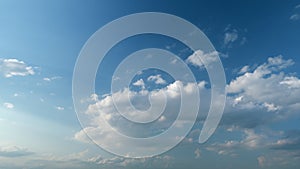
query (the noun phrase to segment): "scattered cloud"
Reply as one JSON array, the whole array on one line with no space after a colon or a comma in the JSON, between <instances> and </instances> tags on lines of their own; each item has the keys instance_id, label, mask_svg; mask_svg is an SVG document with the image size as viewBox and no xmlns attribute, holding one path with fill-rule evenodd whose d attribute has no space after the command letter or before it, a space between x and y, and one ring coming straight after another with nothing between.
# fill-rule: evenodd
<instances>
[{"instance_id":1,"label":"scattered cloud","mask_svg":"<svg viewBox=\"0 0 300 169\"><path fill-rule=\"evenodd\" d=\"M295 21L300 19L300 15L298 14L294 14L290 16L290 20L291 20Z\"/></svg>"},{"instance_id":2,"label":"scattered cloud","mask_svg":"<svg viewBox=\"0 0 300 169\"><path fill-rule=\"evenodd\" d=\"M60 111L63 111L65 108L61 106L56 106L55 108Z\"/></svg>"},{"instance_id":3,"label":"scattered cloud","mask_svg":"<svg viewBox=\"0 0 300 169\"><path fill-rule=\"evenodd\" d=\"M13 109L14 108L14 104L8 102L4 102L6 103L3 103L3 106L8 109Z\"/></svg>"},{"instance_id":4,"label":"scattered cloud","mask_svg":"<svg viewBox=\"0 0 300 169\"><path fill-rule=\"evenodd\" d=\"M141 89L145 89L145 84L143 79L140 79L133 83L134 86L138 86L143 88Z\"/></svg>"},{"instance_id":5,"label":"scattered cloud","mask_svg":"<svg viewBox=\"0 0 300 169\"><path fill-rule=\"evenodd\" d=\"M75 133L74 138L74 140L81 141L79 142L87 143L91 144L93 142L91 140L87 135L85 131L85 130L89 130L89 128L84 128L86 129L80 130L80 131Z\"/></svg>"},{"instance_id":6,"label":"scattered cloud","mask_svg":"<svg viewBox=\"0 0 300 169\"><path fill-rule=\"evenodd\" d=\"M272 150L273 149L280 150L292 150L298 152L299 157L300 155L300 132L299 130L296 130L292 131L285 133L285 137L276 141L276 142L271 145Z\"/></svg>"},{"instance_id":7,"label":"scattered cloud","mask_svg":"<svg viewBox=\"0 0 300 169\"><path fill-rule=\"evenodd\" d=\"M247 38L244 36L243 36L247 31L247 29L234 29L230 24L228 25L227 25L224 31L225 33L224 32L223 46L227 48L231 48L233 44L236 44L243 45L247 42Z\"/></svg>"},{"instance_id":8,"label":"scattered cloud","mask_svg":"<svg viewBox=\"0 0 300 169\"><path fill-rule=\"evenodd\" d=\"M280 82L280 84L287 85L289 89L290 88L300 88L300 79L299 79L296 77L286 77L283 79L284 80Z\"/></svg>"},{"instance_id":9,"label":"scattered cloud","mask_svg":"<svg viewBox=\"0 0 300 169\"><path fill-rule=\"evenodd\" d=\"M131 153L141 153L140 155L147 154L150 152L164 149L170 145L170 142L175 142L182 137L178 137L178 132L182 130L186 126L193 122L195 118L187 112L184 119L179 119L179 122L174 127L179 130L174 133L172 138L167 138L159 144L148 145L146 141L145 144L135 145L135 142L126 140L112 132L112 128L128 136L141 137L148 137L155 134L160 133L173 124L177 117L177 113L173 112L178 112L182 93L186 97L192 96L196 94L196 89L203 87L203 82L197 84L191 83L185 84L180 81L176 81L161 89L152 91L143 90L139 92L131 91L127 88L100 99L95 103L89 105L87 109L84 113L91 117L87 120L91 122L85 124L83 129L75 134L74 139L83 142L89 142L89 140L86 136L85 132L92 138L94 142L116 148L129 153L133 150L127 150L130 146L135 146L135 152ZM124 119L123 115L131 120L138 121L147 121L151 119L152 123L141 125L134 124L125 119ZM196 105L191 101L187 103L187 107L192 107ZM131 109L133 108L130 106L139 107L139 109ZM128 99L131 100L131 104L127 104ZM149 104L148 98L151 98L151 104ZM109 126L102 125L108 122ZM122 110L122 116L120 113L118 110ZM150 106L150 109L144 109L149 106ZM166 105L164 102L168 100ZM145 111L141 111L139 110L147 110ZM105 119L107 122L103 122ZM110 140L116 140L113 142ZM134 156L136 154L130 154Z\"/></svg>"},{"instance_id":10,"label":"scattered cloud","mask_svg":"<svg viewBox=\"0 0 300 169\"><path fill-rule=\"evenodd\" d=\"M198 160L201 156L201 152L199 148L197 148L194 152L196 160L197 158Z\"/></svg>"},{"instance_id":11,"label":"scattered cloud","mask_svg":"<svg viewBox=\"0 0 300 169\"><path fill-rule=\"evenodd\" d=\"M242 67L239 72L238 74L243 74L249 71L250 69L251 68L247 65L243 67Z\"/></svg>"},{"instance_id":12,"label":"scattered cloud","mask_svg":"<svg viewBox=\"0 0 300 169\"><path fill-rule=\"evenodd\" d=\"M260 125L264 125L279 120L283 120L296 113L299 106L300 94L299 78L283 71L287 68L295 63L289 59L285 60L282 56L277 56L268 58L267 62L257 66L256 68L252 70L247 66L243 67L240 72L241 75L238 76L227 85L227 90L228 94L224 116L222 120L222 124L230 125L234 124L242 128L254 128ZM276 113L271 115L270 112ZM260 112L258 113L252 113L254 112Z\"/></svg>"},{"instance_id":13,"label":"scattered cloud","mask_svg":"<svg viewBox=\"0 0 300 169\"><path fill-rule=\"evenodd\" d=\"M186 62L189 64L191 64L198 67L203 68L206 66L208 66L218 61L218 52L215 51L210 53L204 53L203 51L199 50L196 51L186 59Z\"/></svg>"},{"instance_id":14,"label":"scattered cloud","mask_svg":"<svg viewBox=\"0 0 300 169\"><path fill-rule=\"evenodd\" d=\"M52 82L51 81L60 79L63 77L58 76L54 76L52 77L44 77L43 80L48 82Z\"/></svg>"},{"instance_id":15,"label":"scattered cloud","mask_svg":"<svg viewBox=\"0 0 300 169\"><path fill-rule=\"evenodd\" d=\"M235 156L237 151L242 150L240 149L254 150L265 146L266 140L264 135L258 134L253 130L251 129L244 129L242 130L241 130L243 134L243 138L240 140L233 140L225 141L225 143L214 143L211 145L207 147L207 150L216 152L217 153L220 155L228 155Z\"/></svg>"},{"instance_id":16,"label":"scattered cloud","mask_svg":"<svg viewBox=\"0 0 300 169\"><path fill-rule=\"evenodd\" d=\"M26 156L34 154L34 153L29 151L25 148L23 148L15 146L7 146L5 147L0 147L0 157L10 157L8 158L19 157Z\"/></svg>"},{"instance_id":17,"label":"scattered cloud","mask_svg":"<svg viewBox=\"0 0 300 169\"><path fill-rule=\"evenodd\" d=\"M155 84L160 84L161 85L166 84L166 81L160 76L162 75L154 75L150 76L146 79L149 81L154 81Z\"/></svg>"},{"instance_id":18,"label":"scattered cloud","mask_svg":"<svg viewBox=\"0 0 300 169\"><path fill-rule=\"evenodd\" d=\"M291 15L289 19L293 21L295 21L300 20L300 14L298 10L300 8L300 4L298 5L296 5L294 9L298 12L295 12L295 13Z\"/></svg>"},{"instance_id":19,"label":"scattered cloud","mask_svg":"<svg viewBox=\"0 0 300 169\"><path fill-rule=\"evenodd\" d=\"M238 34L236 30L231 31L233 32L226 32L224 36L224 44L227 45L234 42L238 39Z\"/></svg>"},{"instance_id":20,"label":"scattered cloud","mask_svg":"<svg viewBox=\"0 0 300 169\"><path fill-rule=\"evenodd\" d=\"M137 166L140 168L152 169L153 168L167 168L172 167L173 158L171 156L165 155L163 156L157 156L150 158L138 158L140 159L128 158L119 157L105 158L100 156L96 156L89 159L88 161L100 165L104 168L133 168Z\"/></svg>"},{"instance_id":21,"label":"scattered cloud","mask_svg":"<svg viewBox=\"0 0 300 169\"><path fill-rule=\"evenodd\" d=\"M257 159L258 163L261 168L265 167L266 159L264 156L261 156L257 157Z\"/></svg>"},{"instance_id":22,"label":"scattered cloud","mask_svg":"<svg viewBox=\"0 0 300 169\"><path fill-rule=\"evenodd\" d=\"M15 59L0 59L0 73L2 73L4 77L9 78L15 76L23 76L34 75L35 73L34 68L30 66L29 66L23 61L22 61Z\"/></svg>"}]
</instances>

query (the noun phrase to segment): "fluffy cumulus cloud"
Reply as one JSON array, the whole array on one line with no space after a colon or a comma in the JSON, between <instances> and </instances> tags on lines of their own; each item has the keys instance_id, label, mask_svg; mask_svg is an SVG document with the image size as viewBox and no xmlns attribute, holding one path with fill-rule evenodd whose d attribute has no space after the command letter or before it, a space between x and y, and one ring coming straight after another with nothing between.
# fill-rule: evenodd
<instances>
[{"instance_id":1,"label":"fluffy cumulus cloud","mask_svg":"<svg viewBox=\"0 0 300 169\"><path fill-rule=\"evenodd\" d=\"M204 68L204 66L208 66L214 63L218 60L218 52L214 51L215 52L205 53L201 50L197 50L190 56L186 59L186 62L195 66L202 68Z\"/></svg>"},{"instance_id":2,"label":"fluffy cumulus cloud","mask_svg":"<svg viewBox=\"0 0 300 169\"><path fill-rule=\"evenodd\" d=\"M174 142L182 138L176 134L178 133L173 133L173 137L169 137L162 141L161 144L153 144L149 145L146 141L145 145L131 145L135 143L131 143L117 136L112 134L112 127L118 131L128 136L137 137L147 137L156 135L169 128L177 118L177 115L180 109L181 97L182 96L189 98L196 95L197 89L204 90L203 82L195 83L184 83L180 81L176 81L164 87L164 88L150 91L144 90L138 92L130 91L127 87L123 90L101 98L94 103L89 105L87 109L84 113L90 117L89 121L82 131L75 134L75 139L84 142L89 142L89 140L84 133L88 133L93 139L96 142L114 147L119 147L120 150L130 152L130 150L124 150L128 147L135 146L135 151L143 153L144 152L156 151L165 148L166 145L169 146L168 142ZM176 132L184 131L185 126L190 125L197 118L188 112L182 112L185 113L184 118L179 120L174 126L177 130ZM140 125L129 122L122 115L133 121L146 121L150 119L151 123ZM195 107L194 102L188 101L186 106L189 108ZM105 127L104 122L100 120L102 119L106 120L110 125ZM127 147L123 145L128 145Z\"/></svg>"},{"instance_id":3,"label":"fluffy cumulus cloud","mask_svg":"<svg viewBox=\"0 0 300 169\"><path fill-rule=\"evenodd\" d=\"M166 81L160 76L162 75L154 75L150 76L146 79L149 81L154 81L155 84L166 84Z\"/></svg>"},{"instance_id":4,"label":"fluffy cumulus cloud","mask_svg":"<svg viewBox=\"0 0 300 169\"><path fill-rule=\"evenodd\" d=\"M300 91L299 78L292 73L288 73L284 70L293 65L293 61L289 59L285 59L281 56L269 57L266 62L257 66L253 69L249 69L250 65L242 68L237 77L230 81L227 87L228 96L227 98L226 107L221 124L222 129L226 129L229 135L234 132L235 137L231 139L226 138L225 141L219 141L207 146L207 150L215 152L220 155L228 155L236 157L240 151L258 151L262 149L267 149L271 151L271 154L265 153L269 156L257 156L257 162L260 167L279 166L284 166L288 160L290 164L299 165L298 161L300 156L300 146L299 131L277 130L269 128L270 125L278 123L287 123L291 118L300 117L298 113L300 106Z\"/></svg>"},{"instance_id":5,"label":"fluffy cumulus cloud","mask_svg":"<svg viewBox=\"0 0 300 169\"><path fill-rule=\"evenodd\" d=\"M22 61L15 59L0 59L0 72L4 77L9 78L15 76L21 76L34 75L35 73L34 69L32 66L28 66L24 61Z\"/></svg>"},{"instance_id":6,"label":"fluffy cumulus cloud","mask_svg":"<svg viewBox=\"0 0 300 169\"><path fill-rule=\"evenodd\" d=\"M286 68L294 64L293 60L286 60L281 56L276 57L270 57L266 63L260 65L252 71L247 71L230 82L227 87L227 91L230 95L227 101L228 105L227 107L227 111L233 113L237 113L237 116L243 117L241 112L243 112L250 117L248 118L254 117L258 119L256 120L253 119L253 123L258 122L257 120L262 120L259 122L264 122L264 120L273 120L277 118L281 118L289 115L295 113L295 108L299 107L300 91L299 78L293 75L288 74L283 71ZM260 113L256 113L257 117L255 117L255 113L249 114L254 111L259 111ZM277 114L271 114L266 112L273 112ZM248 123L245 121L244 125ZM254 123L253 126L257 126Z\"/></svg>"},{"instance_id":7,"label":"fluffy cumulus cloud","mask_svg":"<svg viewBox=\"0 0 300 169\"><path fill-rule=\"evenodd\" d=\"M281 56L277 56L268 58L265 63L256 66L248 65L244 66L238 73L236 77L230 81L227 86L228 95L226 103L226 107L219 130L235 134L234 138L227 138L222 141L210 142L201 149L194 149L195 158L199 158L203 150L206 151L216 152L217 155L228 155L232 157L236 157L240 151L258 151L261 149L268 149L271 151L286 153L287 157L300 157L299 144L299 133L283 131L273 131L267 126L279 122L283 122L296 115L300 107L300 90L299 79L295 74L286 72L285 69L291 66L295 63L289 59L285 59ZM94 139L98 139L110 146L122 147L122 144L130 145L131 144L110 134L111 128L98 128L101 124L99 118L104 119L110 123L113 128L127 135L137 137L145 137L154 135L168 128L176 118L177 114L178 106L180 102L181 91L187 95L195 92L197 87L201 92L201 108L197 119L200 125L204 122L210 103L210 89L205 87L206 82L200 82L196 84L185 84L179 81L176 81L161 89L152 91L144 90L137 92L126 89L103 97L93 96L93 102L88 107L85 114L91 117L90 121L90 125L75 134L74 138L79 141L89 143L91 142L85 133L89 133ZM135 126L127 122L119 115L117 108L124 110L121 112L128 117L139 120L159 118L151 125ZM163 103L166 97L169 103L165 107L165 111L163 115L157 114L158 110L153 110L143 115L143 110L148 110L153 105ZM189 144L197 142L200 130L195 128L184 141ZM259 166L267 166L274 161L276 161L276 157L264 158L261 156L256 156ZM163 147L147 145L135 145L135 149L140 149L141 152L156 149L160 149ZM188 62L195 65L203 66L203 63L195 58L188 58ZM187 119L178 125L178 131L186 122L193 120L187 116ZM132 110L128 105L126 101L128 97L136 109ZM277 160L283 163L285 159ZM103 164L103 159L98 161ZM175 137L167 139L179 139ZM113 142L110 140L117 140Z\"/></svg>"},{"instance_id":8,"label":"fluffy cumulus cloud","mask_svg":"<svg viewBox=\"0 0 300 169\"><path fill-rule=\"evenodd\" d=\"M140 79L133 83L134 86L137 86L142 87L143 90L145 88L145 84L143 79Z\"/></svg>"}]
</instances>

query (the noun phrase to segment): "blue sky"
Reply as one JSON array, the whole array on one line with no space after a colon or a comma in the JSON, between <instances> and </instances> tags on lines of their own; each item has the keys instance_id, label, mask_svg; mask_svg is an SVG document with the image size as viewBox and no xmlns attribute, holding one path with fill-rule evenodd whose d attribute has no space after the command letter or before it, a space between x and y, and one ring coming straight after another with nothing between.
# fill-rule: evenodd
<instances>
[{"instance_id":1,"label":"blue sky","mask_svg":"<svg viewBox=\"0 0 300 169\"><path fill-rule=\"evenodd\" d=\"M246 2L234 0L226 1L116 1L0 1L0 162L0 168L11 169L19 169L24 168L39 169L128 168L206 168L212 169L225 168L273 168L295 169L300 167L300 113L300 82L299 78L300 48L300 1L252 1ZM93 33L106 24L120 17L139 12L163 12L178 16L191 22L204 32L214 46L219 55L224 67L226 78L227 100L222 120L214 135L204 144L198 144L198 138L210 101L210 85L207 73L203 67L189 58L194 54L184 44L165 36L148 34L131 37L121 42L109 51L98 71L95 83L97 97L89 98L96 103L90 104L91 108L97 104L113 117L108 119L114 126L124 132L129 128L127 123L118 123L113 112L101 104L109 101L109 96L116 94L122 98L126 92L110 93L110 88L113 72L123 59L131 53L144 48L159 48L167 50L179 56L189 67L195 75L201 95L201 108L195 125L186 138L173 149L165 153L151 158L133 159L116 156L101 149L86 136L77 118L72 99L72 77L76 60L83 46ZM168 91L180 84L166 72L151 69L135 75L129 88L136 95L132 102L140 109L149 108L149 102L138 95L142 92ZM156 126L149 125L150 130L141 131L133 127L127 134L140 137L155 134L159 131ZM167 128L175 118L170 113L158 120L163 128ZM176 97L169 106L171 113L178 102ZM112 141L101 136L101 141ZM112 142L118 144L119 139Z\"/></svg>"}]
</instances>

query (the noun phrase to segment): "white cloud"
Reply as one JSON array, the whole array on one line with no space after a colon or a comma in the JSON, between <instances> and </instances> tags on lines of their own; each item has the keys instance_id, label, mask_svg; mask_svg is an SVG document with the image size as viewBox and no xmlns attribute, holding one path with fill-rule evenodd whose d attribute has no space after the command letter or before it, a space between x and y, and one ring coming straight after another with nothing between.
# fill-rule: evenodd
<instances>
[{"instance_id":1,"label":"white cloud","mask_svg":"<svg viewBox=\"0 0 300 169\"><path fill-rule=\"evenodd\" d=\"M140 79L133 83L134 86L139 86L143 88L141 89L145 89L145 84L143 79Z\"/></svg>"},{"instance_id":2,"label":"white cloud","mask_svg":"<svg viewBox=\"0 0 300 169\"><path fill-rule=\"evenodd\" d=\"M0 72L2 73L4 77L9 78L15 76L21 76L34 75L35 73L33 67L29 66L23 61L22 61L15 59L0 59Z\"/></svg>"},{"instance_id":3,"label":"white cloud","mask_svg":"<svg viewBox=\"0 0 300 169\"><path fill-rule=\"evenodd\" d=\"M56 106L55 108L60 111L63 111L64 109L64 107L60 106Z\"/></svg>"},{"instance_id":4,"label":"white cloud","mask_svg":"<svg viewBox=\"0 0 300 169\"><path fill-rule=\"evenodd\" d=\"M227 87L227 91L230 93L237 93L242 92L248 95L255 97L259 97L259 95L263 95L266 94L266 90L271 93L275 93L280 94L276 92L277 87L278 88L283 88L280 84L280 82L286 77L283 73L277 74L273 74L273 73L281 70L293 64L293 60L284 60L283 61L282 56L277 56L279 57L269 58L267 63L265 63L259 66L252 72L248 72L243 75L238 77L234 80L233 79ZM268 89L265 88L265 86L268 86ZM270 75L267 77L265 76Z\"/></svg>"},{"instance_id":5,"label":"white cloud","mask_svg":"<svg viewBox=\"0 0 300 169\"><path fill-rule=\"evenodd\" d=\"M231 32L226 32L224 38L224 44L227 45L234 42L238 39L238 34L236 30L235 30Z\"/></svg>"},{"instance_id":6,"label":"white cloud","mask_svg":"<svg viewBox=\"0 0 300 169\"><path fill-rule=\"evenodd\" d=\"M236 155L236 151L238 151L242 149L246 149L251 150L258 149L267 145L267 141L265 140L265 136L260 134L255 133L255 131L250 129L242 129L244 130L240 130L243 134L244 135L242 139L240 140L233 140L225 141L225 143L214 143L206 148L208 151L212 151L217 153L220 155L229 155L234 156Z\"/></svg>"},{"instance_id":7,"label":"white cloud","mask_svg":"<svg viewBox=\"0 0 300 169\"><path fill-rule=\"evenodd\" d=\"M238 96L240 97L236 97L234 100L233 105L234 106L238 104L243 101L243 96Z\"/></svg>"},{"instance_id":8,"label":"white cloud","mask_svg":"<svg viewBox=\"0 0 300 169\"><path fill-rule=\"evenodd\" d=\"M290 20L291 20L295 21L300 19L300 15L298 14L292 14L294 15L290 16Z\"/></svg>"},{"instance_id":9,"label":"white cloud","mask_svg":"<svg viewBox=\"0 0 300 169\"><path fill-rule=\"evenodd\" d=\"M264 156L261 156L257 157L257 159L258 163L261 168L265 167L266 159Z\"/></svg>"},{"instance_id":10,"label":"white cloud","mask_svg":"<svg viewBox=\"0 0 300 169\"><path fill-rule=\"evenodd\" d=\"M186 59L186 62L195 66L197 66L201 68L205 67L203 66L208 66L217 61L218 61L218 52L215 51L210 53L204 53L203 51L199 50L196 51L190 56Z\"/></svg>"},{"instance_id":11,"label":"white cloud","mask_svg":"<svg viewBox=\"0 0 300 169\"><path fill-rule=\"evenodd\" d=\"M188 125L196 119L186 111L185 119L180 119L180 125L174 126L177 130L173 138L167 138L159 144L155 144L149 145L145 142L146 145L133 145L133 142L125 140L112 132L112 128L126 135L129 135L145 137L162 131L170 126L177 117L177 112L178 112L181 99L181 93L187 97L195 95L198 86L203 86L204 82L199 82L199 84L185 84L180 81L176 81L161 89L153 91L146 91L148 90L137 92L131 91L127 88L107 96L98 100L96 103L90 104L84 114L90 116L89 122L84 125L84 129L75 134L74 139L83 142L89 142L89 140L84 133L87 133L95 142L105 146L114 147L121 151L131 152L133 150L128 150L128 147L135 146L135 151L131 153L141 153L141 157L145 153L165 149L165 145L169 146L171 142L178 140L177 133L184 129L182 128ZM123 118L118 110L121 110L124 116L137 121L146 121L149 119L158 120L146 125L138 126L127 121ZM141 111L138 109L132 109L131 104L127 104L127 100L130 99L133 106L136 107L147 108L148 97L151 101L150 108L146 111ZM193 102L189 101L187 107L191 108L191 107L195 106ZM109 124L109 126L104 125L104 118ZM165 106L165 99L167 100L167 104ZM165 113L162 116L161 113ZM136 154L130 154L134 156Z\"/></svg>"},{"instance_id":12,"label":"white cloud","mask_svg":"<svg viewBox=\"0 0 300 169\"><path fill-rule=\"evenodd\" d=\"M281 108L277 106L272 103L264 103L263 105L268 109L266 110L270 112L271 111L276 111L280 109Z\"/></svg>"},{"instance_id":13,"label":"white cloud","mask_svg":"<svg viewBox=\"0 0 300 169\"><path fill-rule=\"evenodd\" d=\"M74 137L74 141L75 140L85 143L92 143L90 139L87 135L85 131L85 130L89 130L89 128L84 128L86 129L80 130L80 131L75 133Z\"/></svg>"},{"instance_id":14,"label":"white cloud","mask_svg":"<svg viewBox=\"0 0 300 169\"><path fill-rule=\"evenodd\" d=\"M167 168L172 167L173 158L172 157L167 155L162 155L164 156L157 156L149 158L139 158L135 159L133 158L129 158L117 157L117 156L109 158L105 158L101 156L98 156L92 157L87 161L92 162L98 164L105 168L109 166L109 168L136 168L137 165L139 169L140 168L144 168L148 169L156 168Z\"/></svg>"},{"instance_id":15,"label":"white cloud","mask_svg":"<svg viewBox=\"0 0 300 169\"><path fill-rule=\"evenodd\" d=\"M0 147L0 157L6 157L11 158L18 157L27 156L33 154L33 152L28 151L28 149L15 146L7 146L3 147Z\"/></svg>"},{"instance_id":16,"label":"white cloud","mask_svg":"<svg viewBox=\"0 0 300 169\"><path fill-rule=\"evenodd\" d=\"M201 152L199 148L197 148L194 152L196 160L197 158L198 160L201 156Z\"/></svg>"},{"instance_id":17,"label":"white cloud","mask_svg":"<svg viewBox=\"0 0 300 169\"><path fill-rule=\"evenodd\" d=\"M250 71L250 67L247 65L243 67L242 67L239 72L238 74L243 74L249 71Z\"/></svg>"},{"instance_id":18,"label":"white cloud","mask_svg":"<svg viewBox=\"0 0 300 169\"><path fill-rule=\"evenodd\" d=\"M151 76L150 76L146 79L149 81L154 81L155 84L163 84L161 85L166 84L166 81L160 76L162 75L153 75Z\"/></svg>"},{"instance_id":19,"label":"white cloud","mask_svg":"<svg viewBox=\"0 0 300 169\"><path fill-rule=\"evenodd\" d=\"M253 130L248 129L244 130L245 135L246 135L245 139L240 142L240 143L246 147L251 148L257 148L261 147L265 144L264 140L264 136L262 135L260 135L254 132L254 130Z\"/></svg>"},{"instance_id":20,"label":"white cloud","mask_svg":"<svg viewBox=\"0 0 300 169\"><path fill-rule=\"evenodd\" d=\"M296 113L299 106L300 94L299 81L298 77L289 74L284 72L284 69L294 64L294 63L291 59L284 60L281 55L276 57L270 57L267 62L257 66L254 70L248 71L232 80L227 86L227 91L230 95L227 97L226 108L222 122L228 125L236 124L240 127L252 128L270 122L278 120L283 120ZM268 112L276 112L273 114ZM252 113L254 112L260 112L258 113Z\"/></svg>"},{"instance_id":21,"label":"white cloud","mask_svg":"<svg viewBox=\"0 0 300 169\"><path fill-rule=\"evenodd\" d=\"M6 103L3 103L3 106L8 109L13 109L14 108L14 104L8 102L4 102Z\"/></svg>"},{"instance_id":22,"label":"white cloud","mask_svg":"<svg viewBox=\"0 0 300 169\"><path fill-rule=\"evenodd\" d=\"M247 29L234 29L230 24L228 25L227 25L224 31L223 47L231 48L233 44L242 45L243 45L247 42L247 38L244 36L247 32Z\"/></svg>"},{"instance_id":23,"label":"white cloud","mask_svg":"<svg viewBox=\"0 0 300 169\"><path fill-rule=\"evenodd\" d=\"M286 77L283 79L284 80L279 83L282 84L286 85L290 88L300 88L300 79L299 79L296 77Z\"/></svg>"},{"instance_id":24,"label":"white cloud","mask_svg":"<svg viewBox=\"0 0 300 169\"><path fill-rule=\"evenodd\" d=\"M43 80L49 82L55 80L63 78L59 76L54 76L52 77L44 77Z\"/></svg>"}]
</instances>

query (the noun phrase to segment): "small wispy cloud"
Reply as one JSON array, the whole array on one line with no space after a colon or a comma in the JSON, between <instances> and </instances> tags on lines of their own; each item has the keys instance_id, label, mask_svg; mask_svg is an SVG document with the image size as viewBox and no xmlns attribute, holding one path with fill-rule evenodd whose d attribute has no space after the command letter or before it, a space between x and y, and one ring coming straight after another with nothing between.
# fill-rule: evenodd
<instances>
[{"instance_id":1,"label":"small wispy cloud","mask_svg":"<svg viewBox=\"0 0 300 169\"><path fill-rule=\"evenodd\" d=\"M300 4L298 5L296 5L294 9L295 9L296 12L295 12L291 15L289 19L293 21L295 21L300 20L300 11L297 9L300 9Z\"/></svg>"},{"instance_id":2,"label":"small wispy cloud","mask_svg":"<svg viewBox=\"0 0 300 169\"><path fill-rule=\"evenodd\" d=\"M197 148L194 152L196 160L197 158L198 160L201 156L201 152L199 148Z\"/></svg>"},{"instance_id":3,"label":"small wispy cloud","mask_svg":"<svg viewBox=\"0 0 300 169\"><path fill-rule=\"evenodd\" d=\"M23 76L34 75L35 73L34 69L32 66L28 66L24 61L22 61L15 59L0 59L0 72L4 77L9 78L15 76Z\"/></svg>"},{"instance_id":4,"label":"small wispy cloud","mask_svg":"<svg viewBox=\"0 0 300 169\"><path fill-rule=\"evenodd\" d=\"M300 15L298 14L292 14L294 15L290 16L290 20L291 20L295 21L300 19Z\"/></svg>"},{"instance_id":5,"label":"small wispy cloud","mask_svg":"<svg viewBox=\"0 0 300 169\"><path fill-rule=\"evenodd\" d=\"M44 77L43 80L49 82L54 81L52 80L57 80L63 78L60 76L54 76L52 77Z\"/></svg>"},{"instance_id":6,"label":"small wispy cloud","mask_svg":"<svg viewBox=\"0 0 300 169\"><path fill-rule=\"evenodd\" d=\"M65 108L61 106L56 106L55 108L60 111L63 111Z\"/></svg>"},{"instance_id":7,"label":"small wispy cloud","mask_svg":"<svg viewBox=\"0 0 300 169\"><path fill-rule=\"evenodd\" d=\"M14 104L8 102L4 102L6 103L3 103L3 106L8 109L13 109L14 108Z\"/></svg>"},{"instance_id":8,"label":"small wispy cloud","mask_svg":"<svg viewBox=\"0 0 300 169\"><path fill-rule=\"evenodd\" d=\"M247 38L243 35L247 32L247 29L242 29L232 28L232 27L229 23L224 30L224 33L223 46L227 48L231 48L234 43L236 44L243 45L247 42Z\"/></svg>"},{"instance_id":9,"label":"small wispy cloud","mask_svg":"<svg viewBox=\"0 0 300 169\"><path fill-rule=\"evenodd\" d=\"M224 44L227 45L236 41L238 38L239 37L237 31L235 30L231 32L226 32L224 36Z\"/></svg>"},{"instance_id":10,"label":"small wispy cloud","mask_svg":"<svg viewBox=\"0 0 300 169\"><path fill-rule=\"evenodd\" d=\"M4 147L0 147L0 157L5 157L10 158L19 157L26 156L34 154L34 153L27 150L27 149L15 146L8 146Z\"/></svg>"}]
</instances>

